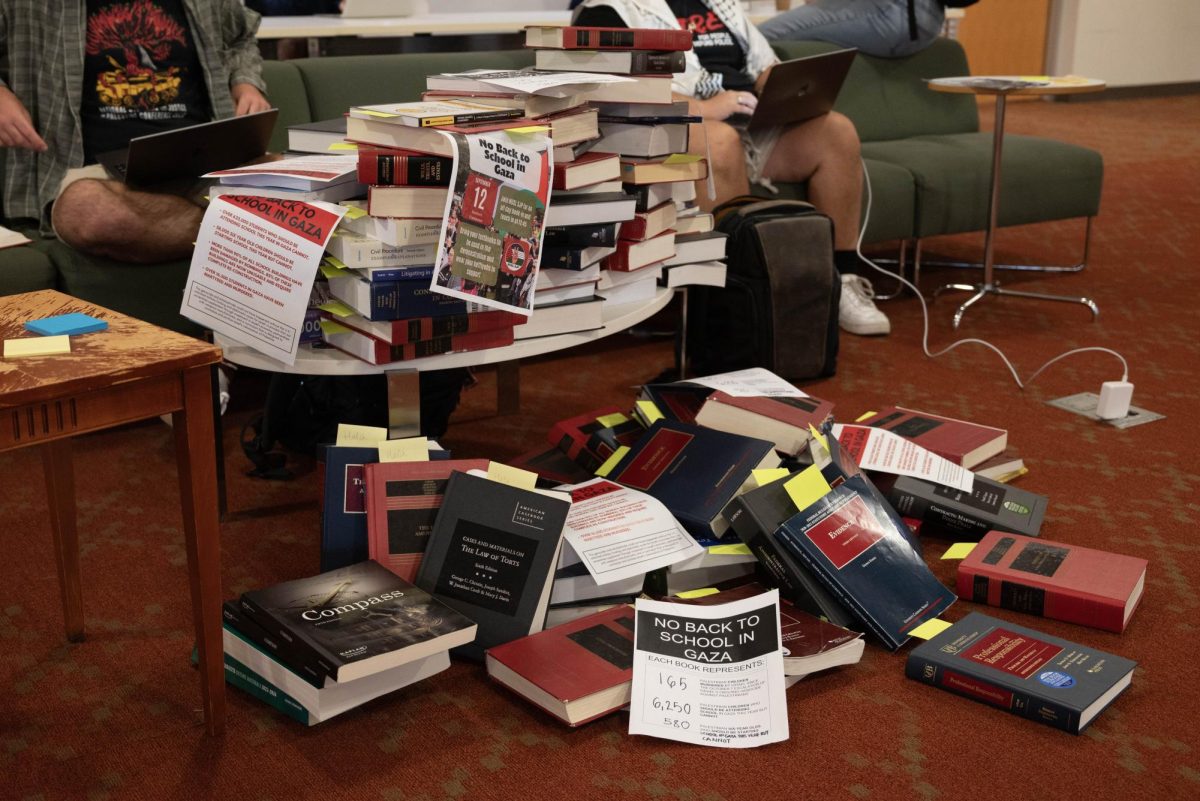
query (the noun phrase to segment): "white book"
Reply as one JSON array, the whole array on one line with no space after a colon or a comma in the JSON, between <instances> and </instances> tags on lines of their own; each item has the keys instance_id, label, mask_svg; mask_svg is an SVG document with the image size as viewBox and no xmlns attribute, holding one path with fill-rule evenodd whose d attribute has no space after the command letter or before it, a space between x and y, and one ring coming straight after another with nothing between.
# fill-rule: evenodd
<instances>
[{"instance_id":1,"label":"white book","mask_svg":"<svg viewBox=\"0 0 1200 801\"><path fill-rule=\"evenodd\" d=\"M536 297L540 298L542 290L551 288L581 284L595 284L602 273L599 262L602 256L597 258L582 269L574 270L548 267L539 269L535 285L537 293Z\"/></svg>"},{"instance_id":2,"label":"white book","mask_svg":"<svg viewBox=\"0 0 1200 801\"><path fill-rule=\"evenodd\" d=\"M727 264L722 261L712 261L677 265L664 268L663 285L669 288L698 285L720 287L725 287L727 272Z\"/></svg>"},{"instance_id":3,"label":"white book","mask_svg":"<svg viewBox=\"0 0 1200 801\"><path fill-rule=\"evenodd\" d=\"M608 290L628 284L645 280L649 277L653 277L657 281L663 274L663 266L656 264L636 270L627 272L623 271L601 270L597 287L601 294Z\"/></svg>"},{"instance_id":4,"label":"white book","mask_svg":"<svg viewBox=\"0 0 1200 801\"><path fill-rule=\"evenodd\" d=\"M710 232L701 234L690 234L686 236L677 235L675 239L675 254L666 261L664 266L671 267L688 263L714 261L724 259L726 254L727 235L719 232Z\"/></svg>"},{"instance_id":5,"label":"white book","mask_svg":"<svg viewBox=\"0 0 1200 801\"><path fill-rule=\"evenodd\" d=\"M392 245L384 243L379 240L347 230L341 230L341 225L327 243L326 252L351 269L393 268L433 265L436 257L437 243Z\"/></svg>"},{"instance_id":6,"label":"white book","mask_svg":"<svg viewBox=\"0 0 1200 801\"><path fill-rule=\"evenodd\" d=\"M209 199L223 196L254 196L305 202L315 201L336 202L361 196L366 188L355 180L327 186L321 189L307 190L288 189L266 186L242 186L215 184L208 188Z\"/></svg>"},{"instance_id":7,"label":"white book","mask_svg":"<svg viewBox=\"0 0 1200 801\"><path fill-rule=\"evenodd\" d=\"M351 209L339 225L338 231L346 231L380 241L383 245L395 246L436 244L439 240L442 220L432 220L371 217L367 212L366 201L345 201L341 203Z\"/></svg>"},{"instance_id":8,"label":"white book","mask_svg":"<svg viewBox=\"0 0 1200 801\"><path fill-rule=\"evenodd\" d=\"M559 198L590 194L615 193L622 193L622 183L619 178L617 179L568 190L563 190L557 189L553 190L553 197Z\"/></svg>"},{"instance_id":9,"label":"white book","mask_svg":"<svg viewBox=\"0 0 1200 801\"><path fill-rule=\"evenodd\" d=\"M681 124L649 125L603 122L600 126L600 137L592 147L593 151L645 158L652 158L687 152L689 144L688 125Z\"/></svg>"},{"instance_id":10,"label":"white book","mask_svg":"<svg viewBox=\"0 0 1200 801\"><path fill-rule=\"evenodd\" d=\"M658 281L659 273L657 269L648 268L644 270L635 271L632 275L638 275L639 280L627 282L601 291L600 294L610 306L646 302L654 298L658 290ZM645 277L639 276L643 272L647 273Z\"/></svg>"},{"instance_id":11,"label":"white book","mask_svg":"<svg viewBox=\"0 0 1200 801\"><path fill-rule=\"evenodd\" d=\"M580 300L550 305L536 304L528 322L514 327L514 339L521 340L538 337L599 329L603 327L603 298L596 297L590 300Z\"/></svg>"},{"instance_id":12,"label":"white book","mask_svg":"<svg viewBox=\"0 0 1200 801\"><path fill-rule=\"evenodd\" d=\"M220 184L250 187L269 187L308 191L320 189L336 184L354 181L357 169L357 154L325 154L297 156L206 173L203 178L219 178Z\"/></svg>"},{"instance_id":13,"label":"white book","mask_svg":"<svg viewBox=\"0 0 1200 801\"><path fill-rule=\"evenodd\" d=\"M590 298L596 294L596 281L570 285L537 289L535 297L538 303L545 304L550 304L585 298Z\"/></svg>"}]
</instances>

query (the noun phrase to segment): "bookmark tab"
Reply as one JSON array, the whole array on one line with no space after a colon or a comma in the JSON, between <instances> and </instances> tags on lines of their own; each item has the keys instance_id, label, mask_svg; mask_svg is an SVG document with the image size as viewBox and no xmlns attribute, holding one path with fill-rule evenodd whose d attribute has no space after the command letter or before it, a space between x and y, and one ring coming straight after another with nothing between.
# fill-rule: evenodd
<instances>
[{"instance_id":1,"label":"bookmark tab","mask_svg":"<svg viewBox=\"0 0 1200 801\"><path fill-rule=\"evenodd\" d=\"M360 219L368 214L366 209L356 206L346 206L347 211L346 211L345 216L347 219L354 220Z\"/></svg>"},{"instance_id":2,"label":"bookmark tab","mask_svg":"<svg viewBox=\"0 0 1200 801\"><path fill-rule=\"evenodd\" d=\"M720 593L718 589L710 587L678 592L676 597L683 599L694 599L704 597Z\"/></svg>"},{"instance_id":3,"label":"bookmark tab","mask_svg":"<svg viewBox=\"0 0 1200 801\"><path fill-rule=\"evenodd\" d=\"M648 424L652 424L656 421L665 418L653 401L645 400L638 400L635 404L645 418Z\"/></svg>"},{"instance_id":4,"label":"bookmark tab","mask_svg":"<svg viewBox=\"0 0 1200 801\"><path fill-rule=\"evenodd\" d=\"M537 474L532 472L491 461L488 466L488 478L495 481L521 489L532 490L536 488Z\"/></svg>"},{"instance_id":5,"label":"bookmark tab","mask_svg":"<svg viewBox=\"0 0 1200 801\"><path fill-rule=\"evenodd\" d=\"M916 628L908 632L909 635L923 640L929 640L952 626L952 624L939 618L935 618L925 622Z\"/></svg>"},{"instance_id":6,"label":"bookmark tab","mask_svg":"<svg viewBox=\"0 0 1200 801\"><path fill-rule=\"evenodd\" d=\"M322 318L318 322L321 329L322 333L331 335L335 334L352 332L352 329L337 322L326 318Z\"/></svg>"},{"instance_id":7,"label":"bookmark tab","mask_svg":"<svg viewBox=\"0 0 1200 801\"><path fill-rule=\"evenodd\" d=\"M388 432L386 428L379 427L363 426L339 423L337 431L336 446L354 446L377 447L379 443L387 440Z\"/></svg>"},{"instance_id":8,"label":"bookmark tab","mask_svg":"<svg viewBox=\"0 0 1200 801\"><path fill-rule=\"evenodd\" d=\"M715 555L726 555L730 556L745 555L753 555L752 552L745 543L738 543L734 544L725 544L710 546L707 549L708 553Z\"/></svg>"},{"instance_id":9,"label":"bookmark tab","mask_svg":"<svg viewBox=\"0 0 1200 801\"><path fill-rule=\"evenodd\" d=\"M698 154L684 153L675 153L664 159L663 163L668 165L675 164L695 163L700 161L704 158Z\"/></svg>"},{"instance_id":10,"label":"bookmark tab","mask_svg":"<svg viewBox=\"0 0 1200 801\"><path fill-rule=\"evenodd\" d=\"M615 451L603 465L595 471L595 476L607 477L612 470L631 449L627 446L621 446Z\"/></svg>"},{"instance_id":11,"label":"bookmark tab","mask_svg":"<svg viewBox=\"0 0 1200 801\"><path fill-rule=\"evenodd\" d=\"M319 269L323 277L327 278L342 277L348 277L352 273L347 269L342 269L335 266L327 260L323 259L319 265Z\"/></svg>"},{"instance_id":12,"label":"bookmark tab","mask_svg":"<svg viewBox=\"0 0 1200 801\"><path fill-rule=\"evenodd\" d=\"M346 264L332 255L326 254L323 260L338 270L345 270L349 269Z\"/></svg>"},{"instance_id":13,"label":"bookmark tab","mask_svg":"<svg viewBox=\"0 0 1200 801\"><path fill-rule=\"evenodd\" d=\"M785 483L785 489L798 510L802 511L832 491L830 485L818 467L812 465Z\"/></svg>"},{"instance_id":14,"label":"bookmark tab","mask_svg":"<svg viewBox=\"0 0 1200 801\"><path fill-rule=\"evenodd\" d=\"M978 543L964 542L966 543L955 543L941 556L941 560L958 560L965 559L974 549Z\"/></svg>"},{"instance_id":15,"label":"bookmark tab","mask_svg":"<svg viewBox=\"0 0 1200 801\"><path fill-rule=\"evenodd\" d=\"M827 450L830 448L826 437L810 423L809 428L810 435Z\"/></svg>"},{"instance_id":16,"label":"bookmark tab","mask_svg":"<svg viewBox=\"0 0 1200 801\"><path fill-rule=\"evenodd\" d=\"M621 413L614 413L596 418L597 422L602 426L608 428L614 427L628 421L628 417Z\"/></svg>"},{"instance_id":17,"label":"bookmark tab","mask_svg":"<svg viewBox=\"0 0 1200 801\"><path fill-rule=\"evenodd\" d=\"M873 411L868 411L856 418L855 422L862 422L876 416L877 412Z\"/></svg>"},{"instance_id":18,"label":"bookmark tab","mask_svg":"<svg viewBox=\"0 0 1200 801\"><path fill-rule=\"evenodd\" d=\"M428 461L428 439L423 436L413 437L379 442L377 446L379 462L397 462Z\"/></svg>"},{"instance_id":19,"label":"bookmark tab","mask_svg":"<svg viewBox=\"0 0 1200 801\"><path fill-rule=\"evenodd\" d=\"M4 340L4 357L9 358L43 356L66 354L72 352L69 335L56 335Z\"/></svg>"},{"instance_id":20,"label":"bookmark tab","mask_svg":"<svg viewBox=\"0 0 1200 801\"><path fill-rule=\"evenodd\" d=\"M357 151L358 147L357 143L349 142L336 142L330 144L328 148L329 151Z\"/></svg>"},{"instance_id":21,"label":"bookmark tab","mask_svg":"<svg viewBox=\"0 0 1200 801\"><path fill-rule=\"evenodd\" d=\"M756 469L752 471L752 476L759 487L762 487L781 479L785 478L789 475L789 471L785 468L769 468L767 469Z\"/></svg>"},{"instance_id":22,"label":"bookmark tab","mask_svg":"<svg viewBox=\"0 0 1200 801\"><path fill-rule=\"evenodd\" d=\"M383 118L393 118L399 116L398 114L360 107L356 109L356 111L369 116Z\"/></svg>"}]
</instances>

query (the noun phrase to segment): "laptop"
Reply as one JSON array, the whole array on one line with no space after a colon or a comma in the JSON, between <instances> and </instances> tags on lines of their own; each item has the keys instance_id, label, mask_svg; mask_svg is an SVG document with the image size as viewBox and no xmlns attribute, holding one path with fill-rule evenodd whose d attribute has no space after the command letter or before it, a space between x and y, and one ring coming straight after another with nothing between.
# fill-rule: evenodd
<instances>
[{"instance_id":1,"label":"laptop","mask_svg":"<svg viewBox=\"0 0 1200 801\"><path fill-rule=\"evenodd\" d=\"M424 0L343 0L340 16L344 18L371 18L404 17L428 13L428 3Z\"/></svg>"},{"instance_id":2,"label":"laptop","mask_svg":"<svg viewBox=\"0 0 1200 801\"><path fill-rule=\"evenodd\" d=\"M269 109L261 112L178 128L131 139L126 149L99 154L97 160L113 178L134 187L147 187L182 178L195 179L211 171L230 168L244 164L265 154L278 116L278 109Z\"/></svg>"},{"instance_id":3,"label":"laptop","mask_svg":"<svg viewBox=\"0 0 1200 801\"><path fill-rule=\"evenodd\" d=\"M748 121L747 128L751 132L798 123L825 114L831 110L857 52L853 47L832 52L778 63L771 69L753 114Z\"/></svg>"}]
</instances>

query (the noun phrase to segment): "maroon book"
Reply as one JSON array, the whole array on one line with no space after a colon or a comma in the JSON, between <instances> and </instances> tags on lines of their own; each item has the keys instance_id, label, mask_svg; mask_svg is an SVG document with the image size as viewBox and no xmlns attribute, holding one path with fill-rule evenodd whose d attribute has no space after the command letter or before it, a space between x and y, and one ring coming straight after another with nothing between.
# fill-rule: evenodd
<instances>
[{"instance_id":1,"label":"maroon book","mask_svg":"<svg viewBox=\"0 0 1200 801\"><path fill-rule=\"evenodd\" d=\"M527 26L526 31L526 46L531 47L559 49L685 51L692 49L692 31L679 29L614 28L583 26Z\"/></svg>"},{"instance_id":2,"label":"maroon book","mask_svg":"<svg viewBox=\"0 0 1200 801\"><path fill-rule=\"evenodd\" d=\"M486 459L372 463L363 466L367 511L368 547L369 557L408 582L414 581L438 512L441 506L446 484L452 471L486 470L489 464Z\"/></svg>"},{"instance_id":3,"label":"maroon book","mask_svg":"<svg viewBox=\"0 0 1200 801\"><path fill-rule=\"evenodd\" d=\"M990 531L959 566L957 576L957 593L961 599L1119 633L1123 631L1142 597L1148 561L1144 559L1004 532Z\"/></svg>"},{"instance_id":4,"label":"maroon book","mask_svg":"<svg viewBox=\"0 0 1200 801\"><path fill-rule=\"evenodd\" d=\"M364 185L415 186L449 186L453 159L399 148L371 148L365 147L358 150L357 181Z\"/></svg>"},{"instance_id":5,"label":"maroon book","mask_svg":"<svg viewBox=\"0 0 1200 801\"><path fill-rule=\"evenodd\" d=\"M349 318L336 316L328 312L322 312L323 317L393 345L402 345L444 337L508 328L527 322L528 317L501 310L491 310L461 314L454 314L435 317L419 317L388 321L372 321L358 315Z\"/></svg>"},{"instance_id":6,"label":"maroon book","mask_svg":"<svg viewBox=\"0 0 1200 801\"><path fill-rule=\"evenodd\" d=\"M605 458L589 449L589 441L593 433L607 427L604 418L610 415L625 413L617 406L606 406L558 421L553 425L548 434L548 441L557 447L591 474L603 463Z\"/></svg>"},{"instance_id":7,"label":"maroon book","mask_svg":"<svg viewBox=\"0 0 1200 801\"><path fill-rule=\"evenodd\" d=\"M994 427L894 406L885 408L858 422L862 425L884 429L906 438L926 449L968 469L1003 451L1007 445L1008 434L1006 430Z\"/></svg>"},{"instance_id":8,"label":"maroon book","mask_svg":"<svg viewBox=\"0 0 1200 801\"><path fill-rule=\"evenodd\" d=\"M695 419L698 424L728 432L772 441L780 452L794 456L807 445L810 436L809 426L818 427L833 413L833 403L814 397L781 397L763 396L739 397L716 391L706 399Z\"/></svg>"},{"instance_id":9,"label":"maroon book","mask_svg":"<svg viewBox=\"0 0 1200 801\"><path fill-rule=\"evenodd\" d=\"M343 325L343 330L335 332L326 331L322 334L327 343L372 364L380 364L417 359L440 354L478 350L509 345L513 343L513 327L508 327L463 334L443 336L401 345L394 345Z\"/></svg>"},{"instance_id":10,"label":"maroon book","mask_svg":"<svg viewBox=\"0 0 1200 801\"><path fill-rule=\"evenodd\" d=\"M551 486L580 483L595 477L592 473L584 469L556 446L542 446L505 461L508 465L536 473L541 481Z\"/></svg>"},{"instance_id":11,"label":"maroon book","mask_svg":"<svg viewBox=\"0 0 1200 801\"><path fill-rule=\"evenodd\" d=\"M556 164L553 175L553 189L570 190L620 178L620 163L617 154L587 152L571 162Z\"/></svg>"},{"instance_id":12,"label":"maroon book","mask_svg":"<svg viewBox=\"0 0 1200 801\"><path fill-rule=\"evenodd\" d=\"M489 677L571 726L577 726L619 710L629 702L632 677L634 614L632 606L621 605L488 649L486 653L486 666Z\"/></svg>"}]
</instances>

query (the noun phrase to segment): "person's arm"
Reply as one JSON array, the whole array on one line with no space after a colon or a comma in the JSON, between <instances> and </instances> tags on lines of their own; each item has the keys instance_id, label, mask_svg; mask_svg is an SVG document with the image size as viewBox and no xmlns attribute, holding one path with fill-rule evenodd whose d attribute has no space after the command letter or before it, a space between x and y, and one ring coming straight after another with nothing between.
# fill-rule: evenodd
<instances>
[{"instance_id":1,"label":"person's arm","mask_svg":"<svg viewBox=\"0 0 1200 801\"><path fill-rule=\"evenodd\" d=\"M676 101L688 101L688 114L702 117L706 120L714 120L721 121L735 115L748 115L752 114L757 104L757 97L749 91L724 90L705 100L678 94L672 95Z\"/></svg>"},{"instance_id":2,"label":"person's arm","mask_svg":"<svg viewBox=\"0 0 1200 801\"><path fill-rule=\"evenodd\" d=\"M271 105L265 96L266 86L262 76L262 59L255 36L261 17L258 13L243 6L239 0L222 0L220 24L223 44L226 49L226 66L229 72L230 90L234 102L235 112L239 116L269 109Z\"/></svg>"},{"instance_id":3,"label":"person's arm","mask_svg":"<svg viewBox=\"0 0 1200 801\"><path fill-rule=\"evenodd\" d=\"M46 151L48 147L33 125L31 116L18 97L0 82L0 147L10 147L23 148L36 151Z\"/></svg>"}]
</instances>

